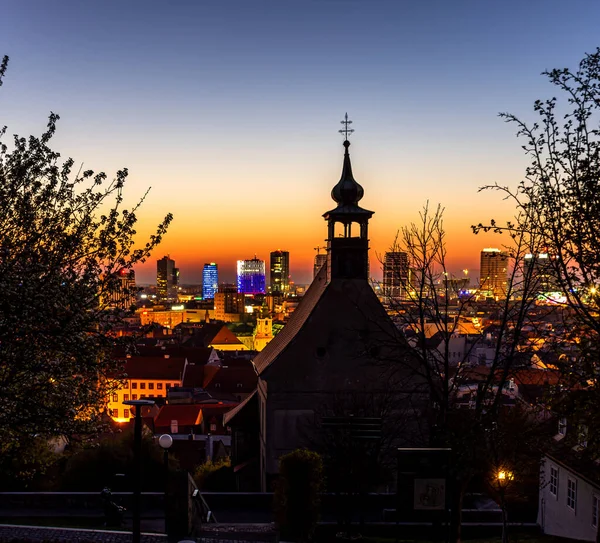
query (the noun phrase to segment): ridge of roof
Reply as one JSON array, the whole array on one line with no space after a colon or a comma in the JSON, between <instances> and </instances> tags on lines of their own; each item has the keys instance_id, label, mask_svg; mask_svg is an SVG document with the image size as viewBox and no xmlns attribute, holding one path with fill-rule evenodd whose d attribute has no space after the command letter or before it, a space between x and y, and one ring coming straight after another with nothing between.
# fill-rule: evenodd
<instances>
[{"instance_id":1,"label":"ridge of roof","mask_svg":"<svg viewBox=\"0 0 600 543\"><path fill-rule=\"evenodd\" d=\"M329 283L326 280L327 265L323 265L311 284L306 293L292 314L290 319L281 332L279 332L253 360L256 372L260 375L265 372L272 363L287 347L310 316L325 292Z\"/></svg>"},{"instance_id":2,"label":"ridge of roof","mask_svg":"<svg viewBox=\"0 0 600 543\"><path fill-rule=\"evenodd\" d=\"M224 414L223 419L223 424L226 425L240 412L244 409L246 405L250 403L251 400L255 397L257 393L257 389L255 389L250 395L239 404L235 407Z\"/></svg>"}]
</instances>

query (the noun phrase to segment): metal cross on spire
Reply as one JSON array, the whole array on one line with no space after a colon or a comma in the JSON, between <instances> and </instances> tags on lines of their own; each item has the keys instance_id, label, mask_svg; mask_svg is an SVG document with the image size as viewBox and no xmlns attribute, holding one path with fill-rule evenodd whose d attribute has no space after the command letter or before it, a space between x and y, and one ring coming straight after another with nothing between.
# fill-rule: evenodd
<instances>
[{"instance_id":1,"label":"metal cross on spire","mask_svg":"<svg viewBox=\"0 0 600 543\"><path fill-rule=\"evenodd\" d=\"M339 133L344 135L346 141L347 140L348 140L349 135L351 135L354 131L354 129L350 129L348 125L352 124L352 121L348 119L348 115L346 112L344 120L340 123L344 125L343 129L339 130Z\"/></svg>"}]
</instances>

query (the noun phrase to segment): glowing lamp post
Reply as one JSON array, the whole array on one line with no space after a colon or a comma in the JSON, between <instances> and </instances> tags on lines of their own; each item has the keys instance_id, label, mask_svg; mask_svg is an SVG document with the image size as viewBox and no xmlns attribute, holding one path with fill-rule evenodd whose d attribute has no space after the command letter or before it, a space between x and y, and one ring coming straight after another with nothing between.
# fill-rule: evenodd
<instances>
[{"instance_id":1,"label":"glowing lamp post","mask_svg":"<svg viewBox=\"0 0 600 543\"><path fill-rule=\"evenodd\" d=\"M152 400L124 400L123 405L135 406L134 433L134 469L133 508L133 528L132 526L133 543L140 543L141 537L141 517L140 513L141 491L141 453L142 431L142 408L153 406L155 402Z\"/></svg>"},{"instance_id":2,"label":"glowing lamp post","mask_svg":"<svg viewBox=\"0 0 600 543\"><path fill-rule=\"evenodd\" d=\"M507 516L505 493L508 486L514 479L514 474L512 471L505 469L499 469L496 474L496 481L501 499L502 519L502 543L508 543Z\"/></svg>"},{"instance_id":3,"label":"glowing lamp post","mask_svg":"<svg viewBox=\"0 0 600 543\"><path fill-rule=\"evenodd\" d=\"M505 486L511 481L514 479L514 475L511 471L503 470L499 470L497 474L497 479L500 485L504 485Z\"/></svg>"},{"instance_id":4,"label":"glowing lamp post","mask_svg":"<svg viewBox=\"0 0 600 543\"><path fill-rule=\"evenodd\" d=\"M168 449L172 446L173 442L173 437L169 434L164 434L159 437L158 442L160 446L164 452L163 456L164 460L165 476L164 499L165 532L168 536L169 533L168 526L168 476L169 472L168 463Z\"/></svg>"}]
</instances>

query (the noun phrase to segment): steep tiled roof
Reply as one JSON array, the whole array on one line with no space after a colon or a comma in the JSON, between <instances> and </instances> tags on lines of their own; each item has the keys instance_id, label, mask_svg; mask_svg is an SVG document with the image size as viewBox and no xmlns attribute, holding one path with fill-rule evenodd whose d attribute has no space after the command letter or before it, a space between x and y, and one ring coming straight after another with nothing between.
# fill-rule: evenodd
<instances>
[{"instance_id":1,"label":"steep tiled roof","mask_svg":"<svg viewBox=\"0 0 600 543\"><path fill-rule=\"evenodd\" d=\"M213 347L190 347L178 345L137 345L134 352L129 353L134 356L149 357L161 357L166 354L175 357L186 358L190 364L206 364L213 352ZM114 356L119 359L127 357L127 352L123 349L115 350Z\"/></svg>"},{"instance_id":2,"label":"steep tiled roof","mask_svg":"<svg viewBox=\"0 0 600 543\"><path fill-rule=\"evenodd\" d=\"M256 370L259 375L264 372L275 359L284 351L310 316L327 288L326 276L327 266L323 266L315 278L299 304L292 314L289 321L282 331L276 335L256 357L254 363Z\"/></svg>"},{"instance_id":3,"label":"steep tiled roof","mask_svg":"<svg viewBox=\"0 0 600 543\"><path fill-rule=\"evenodd\" d=\"M203 388L204 376L206 366L202 365L196 365L188 364L185 369L182 387Z\"/></svg>"},{"instance_id":4,"label":"steep tiled roof","mask_svg":"<svg viewBox=\"0 0 600 543\"><path fill-rule=\"evenodd\" d=\"M159 412L154 421L155 427L161 427L170 426L172 420L177 420L179 426L194 426L199 425L202 421L202 405L184 404L169 404L162 407Z\"/></svg>"},{"instance_id":5,"label":"steep tiled roof","mask_svg":"<svg viewBox=\"0 0 600 543\"><path fill-rule=\"evenodd\" d=\"M223 366L209 379L205 379L204 386L209 390L218 389L225 392L238 393L245 393L250 392L257 386L257 376L251 363L247 360L245 366L241 367L237 366L233 367Z\"/></svg>"},{"instance_id":6,"label":"steep tiled roof","mask_svg":"<svg viewBox=\"0 0 600 543\"><path fill-rule=\"evenodd\" d=\"M223 425L228 425L234 417L240 413L248 405L250 405L249 409L255 409L258 413L258 405L256 404L257 392L256 390L243 401L238 405L229 411L224 414L223 421Z\"/></svg>"},{"instance_id":7,"label":"steep tiled roof","mask_svg":"<svg viewBox=\"0 0 600 543\"><path fill-rule=\"evenodd\" d=\"M129 379L172 380L178 380L182 378L183 371L186 359L181 357L148 357L134 356L126 360L124 371Z\"/></svg>"}]
</instances>

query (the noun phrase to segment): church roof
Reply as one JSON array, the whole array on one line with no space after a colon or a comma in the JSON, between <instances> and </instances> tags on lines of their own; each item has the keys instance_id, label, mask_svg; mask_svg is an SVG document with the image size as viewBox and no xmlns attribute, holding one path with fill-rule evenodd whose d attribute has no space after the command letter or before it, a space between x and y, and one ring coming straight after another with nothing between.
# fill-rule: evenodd
<instances>
[{"instance_id":1,"label":"church roof","mask_svg":"<svg viewBox=\"0 0 600 543\"><path fill-rule=\"evenodd\" d=\"M287 347L310 316L326 289L327 285L326 276L327 270L327 266L323 265L299 304L292 314L289 321L280 333L278 333L255 358L253 361L258 375L261 375L270 365Z\"/></svg>"}]
</instances>

